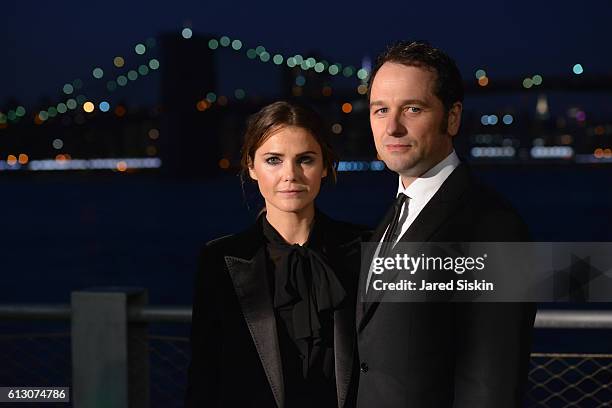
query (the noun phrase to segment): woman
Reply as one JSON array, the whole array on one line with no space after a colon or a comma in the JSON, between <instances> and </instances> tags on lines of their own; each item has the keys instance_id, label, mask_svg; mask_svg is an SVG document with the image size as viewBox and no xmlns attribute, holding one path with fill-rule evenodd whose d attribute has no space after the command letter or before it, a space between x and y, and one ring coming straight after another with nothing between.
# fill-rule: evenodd
<instances>
[{"instance_id":1,"label":"woman","mask_svg":"<svg viewBox=\"0 0 612 408\"><path fill-rule=\"evenodd\" d=\"M324 178L335 179L335 159L318 116L308 109L285 102L277 102L265 107L249 119L242 154L243 174L256 182L265 202L265 209L252 227L241 233L211 241L202 250L195 288L192 325L192 357L187 394L187 407L280 407L284 408L307 407L351 407L354 403L357 374L354 317L362 228L330 219L315 208L314 202Z\"/></svg>"}]
</instances>

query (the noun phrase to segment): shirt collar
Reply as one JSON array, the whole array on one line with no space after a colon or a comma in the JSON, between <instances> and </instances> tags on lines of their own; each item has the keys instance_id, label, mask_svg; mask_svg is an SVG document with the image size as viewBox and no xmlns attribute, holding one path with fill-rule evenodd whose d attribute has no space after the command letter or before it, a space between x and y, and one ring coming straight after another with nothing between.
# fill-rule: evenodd
<instances>
[{"instance_id":1,"label":"shirt collar","mask_svg":"<svg viewBox=\"0 0 612 408\"><path fill-rule=\"evenodd\" d=\"M415 180L405 189L400 175L399 178L397 195L398 194L402 193L406 195L412 200L429 199L439 188L446 179L460 163L460 161L454 149L448 156Z\"/></svg>"}]
</instances>

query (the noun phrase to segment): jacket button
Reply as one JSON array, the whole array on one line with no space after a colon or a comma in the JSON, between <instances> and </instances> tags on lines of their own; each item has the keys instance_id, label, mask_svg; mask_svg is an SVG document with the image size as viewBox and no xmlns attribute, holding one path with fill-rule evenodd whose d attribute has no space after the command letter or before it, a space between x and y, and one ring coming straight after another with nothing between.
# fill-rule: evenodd
<instances>
[{"instance_id":1,"label":"jacket button","mask_svg":"<svg viewBox=\"0 0 612 408\"><path fill-rule=\"evenodd\" d=\"M366 362L362 362L360 365L360 370L362 373L366 373L367 372L369 368Z\"/></svg>"}]
</instances>

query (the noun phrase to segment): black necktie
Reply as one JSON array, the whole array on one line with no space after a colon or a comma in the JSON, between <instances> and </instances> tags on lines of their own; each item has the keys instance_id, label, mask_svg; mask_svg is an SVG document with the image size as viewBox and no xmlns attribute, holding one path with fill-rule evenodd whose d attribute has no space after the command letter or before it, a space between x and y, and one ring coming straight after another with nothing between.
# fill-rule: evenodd
<instances>
[{"instance_id":1,"label":"black necktie","mask_svg":"<svg viewBox=\"0 0 612 408\"><path fill-rule=\"evenodd\" d=\"M399 193L393 205L394 209L393 217L389 226L382 240L382 244L381 249L379 253L379 257L383 257L387 255L393 244L397 239L401 231L401 227L404 222L400 223L400 217L401 211L405 203L408 198L405 194ZM404 221L407 216L407 211L404 211Z\"/></svg>"}]
</instances>

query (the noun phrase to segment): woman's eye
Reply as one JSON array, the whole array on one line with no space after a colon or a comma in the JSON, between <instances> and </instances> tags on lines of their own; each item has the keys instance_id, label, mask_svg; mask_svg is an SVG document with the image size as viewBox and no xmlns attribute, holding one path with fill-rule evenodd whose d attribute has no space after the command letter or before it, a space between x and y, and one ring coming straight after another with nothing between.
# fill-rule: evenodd
<instances>
[{"instance_id":1,"label":"woman's eye","mask_svg":"<svg viewBox=\"0 0 612 408\"><path fill-rule=\"evenodd\" d=\"M279 158L277 157L269 157L264 161L268 164L272 164L270 165L279 164L281 162Z\"/></svg>"},{"instance_id":2,"label":"woman's eye","mask_svg":"<svg viewBox=\"0 0 612 408\"><path fill-rule=\"evenodd\" d=\"M312 157L306 156L299 159L299 163L308 164L310 164L314 162L314 158Z\"/></svg>"}]
</instances>

